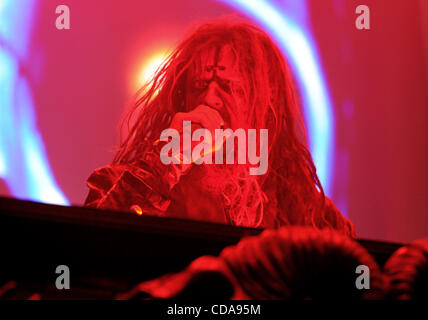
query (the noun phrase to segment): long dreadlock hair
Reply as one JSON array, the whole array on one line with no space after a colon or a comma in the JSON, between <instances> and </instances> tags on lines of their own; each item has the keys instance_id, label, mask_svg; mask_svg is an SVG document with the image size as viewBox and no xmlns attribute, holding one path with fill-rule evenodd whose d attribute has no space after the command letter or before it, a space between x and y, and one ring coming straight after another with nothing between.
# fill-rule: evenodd
<instances>
[{"instance_id":1,"label":"long dreadlock hair","mask_svg":"<svg viewBox=\"0 0 428 320\"><path fill-rule=\"evenodd\" d=\"M258 216L241 215L231 222L235 224L255 227L268 224L272 227L291 224L311 225L315 227L325 226L329 224L324 215L325 197L311 156L306 146L306 138L304 125L294 94L292 79L283 56L280 51L267 34L258 28L246 22L233 22L223 19L201 25L172 52L155 74L152 80L141 89L141 94L123 121L123 125L128 124L129 134L122 140L112 164L128 164L142 158L144 154L152 148L153 142L159 139L162 130L168 128L175 113L186 111L186 77L193 65L198 63L201 53L209 48L229 46L233 52L244 82L243 89L249 105L248 119L252 128L267 128L269 132L269 164L267 174L257 177L257 186L253 178L246 188L247 197L229 197L229 207L245 207L249 197L254 200L253 208L258 207ZM136 120L130 125L131 118ZM266 219L273 222L263 223ZM259 193L256 197L250 193Z\"/></svg>"}]
</instances>

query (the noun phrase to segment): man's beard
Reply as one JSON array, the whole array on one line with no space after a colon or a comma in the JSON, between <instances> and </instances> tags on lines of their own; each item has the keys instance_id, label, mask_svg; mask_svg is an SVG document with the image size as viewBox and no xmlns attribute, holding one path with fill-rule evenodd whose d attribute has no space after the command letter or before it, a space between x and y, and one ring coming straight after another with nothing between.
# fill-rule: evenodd
<instances>
[{"instance_id":1,"label":"man's beard","mask_svg":"<svg viewBox=\"0 0 428 320\"><path fill-rule=\"evenodd\" d=\"M257 175L250 175L250 168L254 166L248 164L238 164L238 152L234 152L232 156L234 160L233 164L209 164L203 163L198 165L194 165L188 177L193 185L197 189L214 200L216 205L223 209L228 221L234 225L252 227L258 227L263 217L263 207L267 199L261 188ZM223 150L223 160L226 161L228 152L233 152L227 148ZM238 139L234 139L234 150L238 150Z\"/></svg>"},{"instance_id":2,"label":"man's beard","mask_svg":"<svg viewBox=\"0 0 428 320\"><path fill-rule=\"evenodd\" d=\"M239 187L238 170L242 172L248 172L248 165L222 164L202 164L197 166L197 173L195 177L196 181L195 182L200 188L200 190L204 192L209 193L214 196L226 195L227 199L230 194L237 192L237 188Z\"/></svg>"},{"instance_id":3,"label":"man's beard","mask_svg":"<svg viewBox=\"0 0 428 320\"><path fill-rule=\"evenodd\" d=\"M192 183L199 191L208 195L214 199L216 205L222 208L231 224L240 226L253 227L258 227L263 217L263 206L266 201L266 197L260 187L256 177L249 174L249 165L225 164L221 165L217 164L197 165L192 169L191 179Z\"/></svg>"}]
</instances>

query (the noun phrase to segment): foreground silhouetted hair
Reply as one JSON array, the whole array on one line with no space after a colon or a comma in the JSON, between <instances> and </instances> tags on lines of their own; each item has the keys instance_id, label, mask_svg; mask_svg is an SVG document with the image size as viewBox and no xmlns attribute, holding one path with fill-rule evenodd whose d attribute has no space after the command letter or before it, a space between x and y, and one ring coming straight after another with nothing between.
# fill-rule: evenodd
<instances>
[{"instance_id":1,"label":"foreground silhouetted hair","mask_svg":"<svg viewBox=\"0 0 428 320\"><path fill-rule=\"evenodd\" d=\"M202 25L179 45L158 70L153 79L140 92L140 96L123 123L128 124L129 134L122 142L113 161L114 164L128 164L142 158L144 153L151 149L154 141L158 140L161 132L169 126L174 113L186 111L185 104L186 91L191 89L186 87L186 77L192 67L199 64L200 54L209 49L230 46L244 81L240 89L249 104L250 128L269 128L269 168L265 175L254 178L258 187L247 186L244 202L241 196L235 198L236 202L235 207L245 207L250 198L259 209L251 215L249 211L232 220L234 224L253 227L262 226L277 226L290 224L311 225L319 228L330 225L324 215L325 197L310 154L306 146L305 131L300 112L295 100L292 81L282 54L267 34L258 28L247 23L221 20ZM129 126L131 117L133 124ZM256 195L247 193L263 193Z\"/></svg>"}]
</instances>

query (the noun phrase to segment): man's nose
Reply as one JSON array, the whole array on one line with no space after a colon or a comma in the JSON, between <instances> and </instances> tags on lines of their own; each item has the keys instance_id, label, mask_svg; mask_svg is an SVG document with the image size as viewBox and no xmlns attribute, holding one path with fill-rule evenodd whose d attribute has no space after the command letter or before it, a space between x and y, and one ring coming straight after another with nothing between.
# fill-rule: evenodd
<instances>
[{"instance_id":1,"label":"man's nose","mask_svg":"<svg viewBox=\"0 0 428 320\"><path fill-rule=\"evenodd\" d=\"M211 81L207 89L203 102L205 104L216 109L221 109L223 106L223 102L218 92L218 88L219 89L218 85L215 81Z\"/></svg>"}]
</instances>

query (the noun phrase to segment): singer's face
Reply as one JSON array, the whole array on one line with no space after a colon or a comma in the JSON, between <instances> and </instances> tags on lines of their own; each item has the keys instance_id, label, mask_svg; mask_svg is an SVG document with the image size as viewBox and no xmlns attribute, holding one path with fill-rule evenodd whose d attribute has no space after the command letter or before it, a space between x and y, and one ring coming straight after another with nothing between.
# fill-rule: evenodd
<instances>
[{"instance_id":1,"label":"singer's face","mask_svg":"<svg viewBox=\"0 0 428 320\"><path fill-rule=\"evenodd\" d=\"M225 122L225 126L234 129L247 127L247 117L248 111L246 108L247 104L244 101L242 86L244 82L233 54L230 46L225 46L221 48L215 48L205 51L200 57L198 64L192 67L187 82L187 105L190 110L201 104L203 104L215 109L219 112Z\"/></svg>"}]
</instances>

